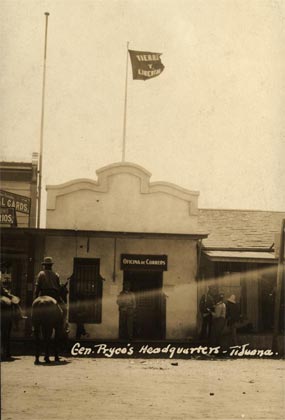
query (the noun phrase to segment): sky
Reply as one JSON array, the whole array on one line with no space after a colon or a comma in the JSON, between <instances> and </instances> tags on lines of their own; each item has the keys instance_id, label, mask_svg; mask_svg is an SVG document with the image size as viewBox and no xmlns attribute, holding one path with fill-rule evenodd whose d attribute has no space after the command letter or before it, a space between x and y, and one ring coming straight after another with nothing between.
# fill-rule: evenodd
<instances>
[{"instance_id":1,"label":"sky","mask_svg":"<svg viewBox=\"0 0 285 420\"><path fill-rule=\"evenodd\" d=\"M40 150L40 132L45 18L44 12L49 12L45 104L43 163L43 192L46 185L58 184L77 178L96 178L96 169L122 160L122 148L127 47L133 50L159 52L165 68L161 75L148 81L133 80L129 60L127 83L126 161L141 165L152 174L151 181L166 181L194 191L200 191L199 208L250 209L285 211L285 0L122 0L2 0L0 23L1 68L0 77L0 121L1 161L31 161L32 153Z\"/></svg>"}]
</instances>

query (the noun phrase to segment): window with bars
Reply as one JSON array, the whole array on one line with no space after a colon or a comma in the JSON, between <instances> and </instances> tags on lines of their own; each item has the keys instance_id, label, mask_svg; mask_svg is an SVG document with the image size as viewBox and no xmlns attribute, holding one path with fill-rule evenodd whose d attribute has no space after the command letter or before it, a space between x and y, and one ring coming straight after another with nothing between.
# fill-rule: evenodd
<instances>
[{"instance_id":1,"label":"window with bars","mask_svg":"<svg viewBox=\"0 0 285 420\"><path fill-rule=\"evenodd\" d=\"M100 260L95 258L94 259L84 258L74 258L73 274L70 281L69 312L69 321L76 323L102 323L102 278L100 275Z\"/></svg>"}]
</instances>

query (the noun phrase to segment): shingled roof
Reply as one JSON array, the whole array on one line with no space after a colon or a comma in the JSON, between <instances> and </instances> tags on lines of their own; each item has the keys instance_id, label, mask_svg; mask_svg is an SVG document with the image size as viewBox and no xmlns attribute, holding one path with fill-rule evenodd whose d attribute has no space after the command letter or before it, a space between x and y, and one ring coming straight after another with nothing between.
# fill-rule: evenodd
<instances>
[{"instance_id":1,"label":"shingled roof","mask_svg":"<svg viewBox=\"0 0 285 420\"><path fill-rule=\"evenodd\" d=\"M208 238L203 240L203 244L205 248L232 249L264 248L269 249L275 241L276 234L280 234L282 218L285 218L285 212L258 211L244 210L227 210L205 209L199 209L199 227L209 234Z\"/></svg>"}]
</instances>

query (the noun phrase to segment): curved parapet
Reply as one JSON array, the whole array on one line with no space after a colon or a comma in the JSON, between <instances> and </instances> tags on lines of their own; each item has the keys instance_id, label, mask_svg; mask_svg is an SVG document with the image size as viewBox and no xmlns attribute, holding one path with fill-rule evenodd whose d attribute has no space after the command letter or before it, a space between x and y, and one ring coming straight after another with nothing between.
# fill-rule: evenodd
<instances>
[{"instance_id":1,"label":"curved parapet","mask_svg":"<svg viewBox=\"0 0 285 420\"><path fill-rule=\"evenodd\" d=\"M192 224L198 213L198 208L197 204L199 192L191 191L168 182L149 182L152 174L137 164L124 162L111 164L97 170L97 180L85 179L77 179L58 185L47 185L47 227L62 228L125 230L137 231L141 224L142 231L148 231L151 226L151 231L157 226L158 231L170 231L169 223L172 219L178 233L186 228L185 223L188 227L190 218L192 218ZM81 208L82 217L79 217L79 208ZM180 223L174 222L177 217L180 219Z\"/></svg>"}]
</instances>

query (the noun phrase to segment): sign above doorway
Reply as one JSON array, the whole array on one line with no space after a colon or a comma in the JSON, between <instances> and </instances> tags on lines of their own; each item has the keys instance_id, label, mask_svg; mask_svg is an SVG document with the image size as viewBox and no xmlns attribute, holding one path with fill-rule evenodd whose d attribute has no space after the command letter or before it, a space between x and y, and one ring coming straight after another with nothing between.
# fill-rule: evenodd
<instances>
[{"instance_id":1,"label":"sign above doorway","mask_svg":"<svg viewBox=\"0 0 285 420\"><path fill-rule=\"evenodd\" d=\"M167 271L167 255L152 255L130 254L121 254L121 270L131 270L135 269L146 270L152 270Z\"/></svg>"}]
</instances>

